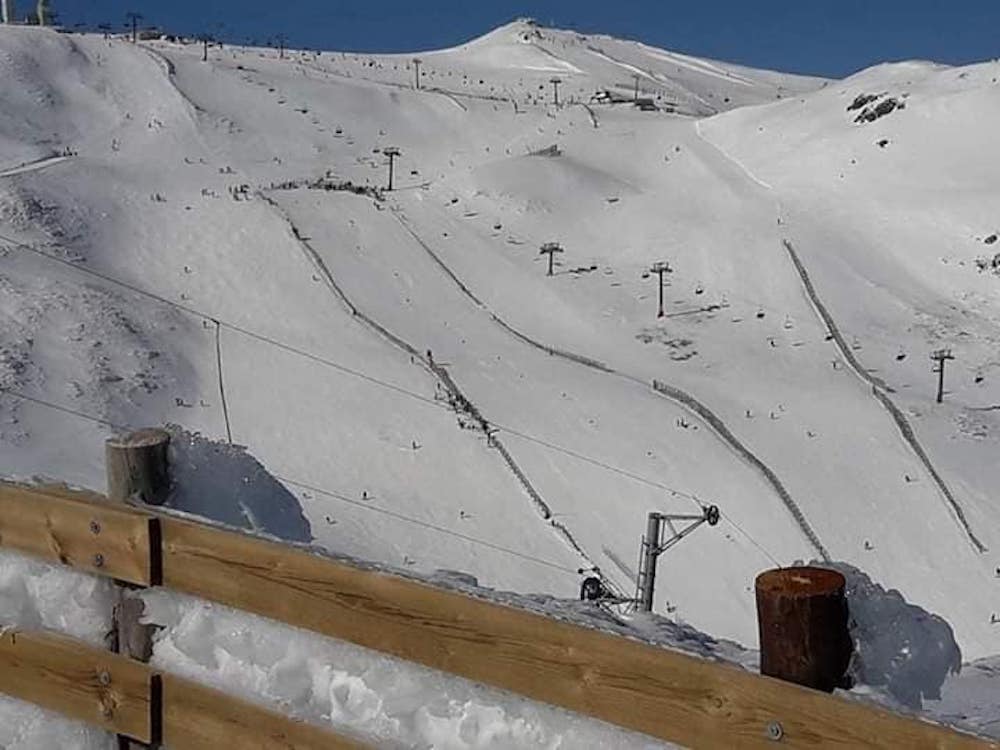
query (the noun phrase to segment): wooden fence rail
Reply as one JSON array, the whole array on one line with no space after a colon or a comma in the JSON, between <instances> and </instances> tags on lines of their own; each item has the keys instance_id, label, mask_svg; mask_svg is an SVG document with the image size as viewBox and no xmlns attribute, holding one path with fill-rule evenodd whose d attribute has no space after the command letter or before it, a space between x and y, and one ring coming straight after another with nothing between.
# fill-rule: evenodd
<instances>
[{"instance_id":1,"label":"wooden fence rail","mask_svg":"<svg viewBox=\"0 0 1000 750\"><path fill-rule=\"evenodd\" d=\"M591 716L668 741L691 747L802 747L1000 748L999 744L862 703L831 696L716 663L384 573L360 569L310 551L163 514L118 506L110 517L104 498L56 489L32 489L0 484L0 544L117 579L122 571L152 571L149 579L169 588L340 639ZM168 702L163 716L176 718L177 731L195 731L178 716L198 717L198 726L231 726L194 688L174 691L171 677L165 676L164 695L185 693L186 702ZM23 520L10 519L23 512L34 518L29 534ZM185 740L176 747L195 747L186 734L176 736ZM283 747L314 747L306 739ZM114 518L95 535L91 520L103 524ZM131 523L119 522L119 514L133 517ZM255 720L243 712L244 725ZM92 564L99 554L104 563Z\"/></svg>"},{"instance_id":2,"label":"wooden fence rail","mask_svg":"<svg viewBox=\"0 0 1000 750\"><path fill-rule=\"evenodd\" d=\"M143 743L160 743L178 750L217 750L226 746L247 750L271 750L275 748L300 748L304 750L359 750L366 746L328 730L303 723L175 675L161 674L150 666L73 639L51 633L5 629L0 637L0 692L24 700Z\"/></svg>"},{"instance_id":3,"label":"wooden fence rail","mask_svg":"<svg viewBox=\"0 0 1000 750\"><path fill-rule=\"evenodd\" d=\"M86 646L77 640L53 634L6 629L0 637L0 692L49 708L67 716L113 731L120 732L143 742L152 742L157 732L153 721L155 688L152 672L148 666L104 650Z\"/></svg>"}]
</instances>

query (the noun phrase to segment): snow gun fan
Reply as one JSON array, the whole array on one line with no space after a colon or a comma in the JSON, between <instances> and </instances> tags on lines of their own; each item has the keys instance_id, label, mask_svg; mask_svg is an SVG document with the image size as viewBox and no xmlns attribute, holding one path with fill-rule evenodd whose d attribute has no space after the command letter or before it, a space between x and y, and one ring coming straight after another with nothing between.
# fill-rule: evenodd
<instances>
[{"instance_id":1,"label":"snow gun fan","mask_svg":"<svg viewBox=\"0 0 1000 750\"><path fill-rule=\"evenodd\" d=\"M579 574L591 573L581 583L580 600L595 602L609 611L613 609L622 615L637 611L652 612L655 584L656 564L660 555L705 523L711 526L718 525L720 518L720 511L716 505L705 505L701 514L667 514L656 512L648 513L647 530L640 543L639 575L637 579L635 596L628 597L609 579L603 575L598 567L578 569ZM687 523L679 530L674 522ZM669 530L670 536L665 538L665 529Z\"/></svg>"}]
</instances>

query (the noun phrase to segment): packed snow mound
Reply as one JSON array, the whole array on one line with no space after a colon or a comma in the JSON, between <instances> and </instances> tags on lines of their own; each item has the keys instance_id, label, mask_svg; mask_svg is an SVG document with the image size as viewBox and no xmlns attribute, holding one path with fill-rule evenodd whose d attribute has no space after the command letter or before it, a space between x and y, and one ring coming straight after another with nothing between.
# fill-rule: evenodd
<instances>
[{"instance_id":1,"label":"packed snow mound","mask_svg":"<svg viewBox=\"0 0 1000 750\"><path fill-rule=\"evenodd\" d=\"M968 730L982 735L1000 739L1000 723L997 719L1000 714L1000 656L978 660L964 666L961 674L950 676L943 686L941 702L926 702L940 720L962 726Z\"/></svg>"},{"instance_id":2,"label":"packed snow mound","mask_svg":"<svg viewBox=\"0 0 1000 750\"><path fill-rule=\"evenodd\" d=\"M299 500L242 447L210 440L198 434L193 434L177 426L171 426L168 456L171 481L170 493L163 504L167 507L204 517L230 526L268 535L292 542L311 542L313 538L310 524L303 514Z\"/></svg>"},{"instance_id":3,"label":"packed snow mound","mask_svg":"<svg viewBox=\"0 0 1000 750\"><path fill-rule=\"evenodd\" d=\"M926 700L940 700L942 687L949 675L960 673L962 665L961 650L955 641L952 629L944 619L907 602L898 591L886 589L871 580L867 574L848 564L829 564L846 577L845 593L849 610L849 625L856 649L849 670L855 685L876 688L884 688L898 702L910 709L920 709Z\"/></svg>"}]
</instances>

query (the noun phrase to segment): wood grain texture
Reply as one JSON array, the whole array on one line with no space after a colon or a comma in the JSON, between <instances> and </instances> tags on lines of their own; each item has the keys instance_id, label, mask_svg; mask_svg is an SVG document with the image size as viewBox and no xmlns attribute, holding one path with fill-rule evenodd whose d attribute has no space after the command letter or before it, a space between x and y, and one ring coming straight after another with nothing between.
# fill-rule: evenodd
<instances>
[{"instance_id":1,"label":"wood grain texture","mask_svg":"<svg viewBox=\"0 0 1000 750\"><path fill-rule=\"evenodd\" d=\"M22 552L52 562L68 565L76 569L142 585L150 585L152 578L150 539L152 525L159 523L153 516L132 508L108 502L100 495L70 491L59 487L31 488L0 482L0 546Z\"/></svg>"},{"instance_id":2,"label":"wood grain texture","mask_svg":"<svg viewBox=\"0 0 1000 750\"><path fill-rule=\"evenodd\" d=\"M149 505L162 505L169 492L170 484L168 461L169 432L162 429L144 429L122 436L109 438L105 444L105 455L108 496L112 501L125 502L133 498Z\"/></svg>"},{"instance_id":3,"label":"wood grain texture","mask_svg":"<svg viewBox=\"0 0 1000 750\"><path fill-rule=\"evenodd\" d=\"M53 634L34 631L7 630L0 635L0 692L123 735L148 743L152 738L151 693L152 672L149 667L76 640Z\"/></svg>"},{"instance_id":4,"label":"wood grain texture","mask_svg":"<svg viewBox=\"0 0 1000 750\"><path fill-rule=\"evenodd\" d=\"M163 580L167 587L232 606L566 708L688 747L775 747L766 734L770 723L780 723L783 747L997 748L996 744L856 702L840 699L720 664L568 624L389 575L362 570L286 546L172 518L162 518Z\"/></svg>"},{"instance_id":5,"label":"wood grain texture","mask_svg":"<svg viewBox=\"0 0 1000 750\"><path fill-rule=\"evenodd\" d=\"M332 731L308 724L173 675L163 675L163 744L171 750L217 750L228 747L243 750L358 750L369 747Z\"/></svg>"}]
</instances>

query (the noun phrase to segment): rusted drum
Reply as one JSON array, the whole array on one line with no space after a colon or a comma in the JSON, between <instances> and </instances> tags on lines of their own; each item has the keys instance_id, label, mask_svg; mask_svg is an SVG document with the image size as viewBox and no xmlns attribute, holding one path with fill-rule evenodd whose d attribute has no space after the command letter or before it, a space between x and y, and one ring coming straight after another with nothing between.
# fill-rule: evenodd
<instances>
[{"instance_id":1,"label":"rusted drum","mask_svg":"<svg viewBox=\"0 0 1000 750\"><path fill-rule=\"evenodd\" d=\"M766 571L756 578L756 590L762 674L827 692L844 685L844 678L853 648L848 628L848 610L845 597L845 578L840 572L814 567L793 567Z\"/></svg>"}]
</instances>

